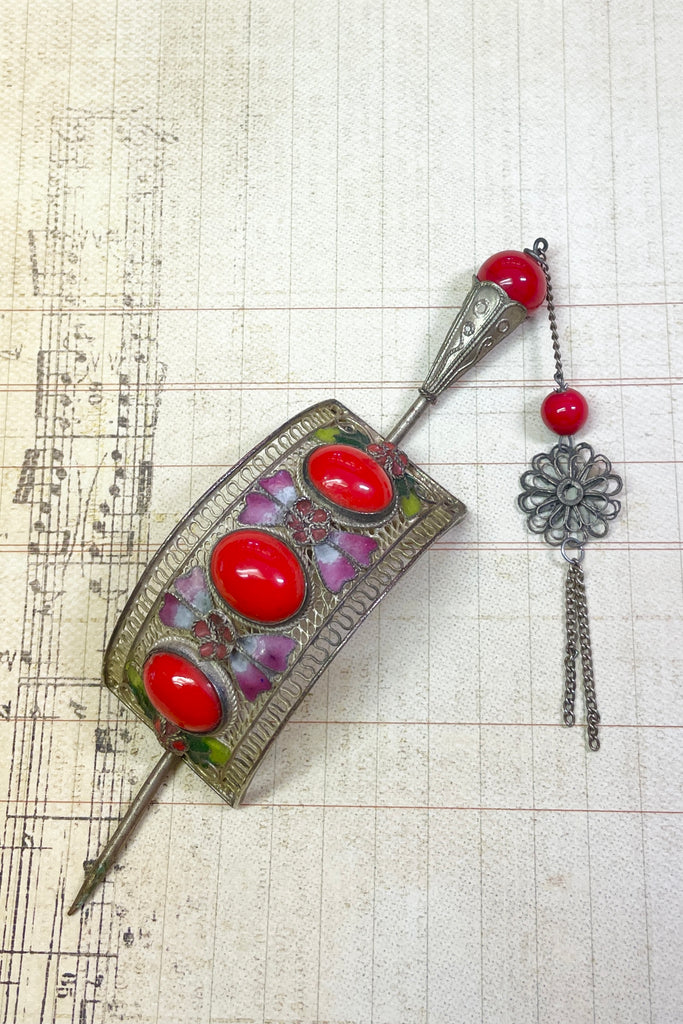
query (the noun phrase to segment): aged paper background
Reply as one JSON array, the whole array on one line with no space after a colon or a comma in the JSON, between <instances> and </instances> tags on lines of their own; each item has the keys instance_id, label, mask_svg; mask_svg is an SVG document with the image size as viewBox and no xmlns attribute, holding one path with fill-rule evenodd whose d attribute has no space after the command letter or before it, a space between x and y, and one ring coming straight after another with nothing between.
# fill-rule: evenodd
<instances>
[{"instance_id":1,"label":"aged paper background","mask_svg":"<svg viewBox=\"0 0 683 1024\"><path fill-rule=\"evenodd\" d=\"M0 797L3 807L1 898L0 1019L4 1022L273 1024L678 1023L683 1019L683 752L681 511L683 215L680 199L682 17L676 0L542 2L239 0L5 0L3 7L0 357L3 451L0 502ZM583 730L560 727L563 573L560 557L527 534L515 502L518 477L531 455L552 443L537 414L553 372L547 325L539 315L442 401L406 444L412 456L467 504L470 516L397 587L334 664L275 744L239 812L228 809L188 770L176 773L86 913L65 918L87 858L95 855L158 754L157 742L100 685L102 647L141 568L184 510L225 468L292 412L332 393L385 430L408 403L480 263L494 250L531 244L540 233L548 238L568 374L593 408L585 437L612 458L625 480L626 512L586 561L604 749L588 755Z\"/></svg>"}]
</instances>

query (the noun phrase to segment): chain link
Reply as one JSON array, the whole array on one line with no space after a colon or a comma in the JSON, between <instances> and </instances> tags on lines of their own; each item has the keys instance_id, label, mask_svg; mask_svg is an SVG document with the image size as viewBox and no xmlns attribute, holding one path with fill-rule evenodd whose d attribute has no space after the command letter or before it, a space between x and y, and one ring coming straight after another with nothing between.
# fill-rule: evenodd
<instances>
[{"instance_id":1,"label":"chain link","mask_svg":"<svg viewBox=\"0 0 683 1024\"><path fill-rule=\"evenodd\" d=\"M580 566L576 566L576 581L575 586L577 601L577 616L587 723L588 743L590 750L595 751L600 750L600 742L598 736L598 727L600 723L600 716L598 710L594 682L591 646L584 574Z\"/></svg>"},{"instance_id":2,"label":"chain link","mask_svg":"<svg viewBox=\"0 0 683 1024\"><path fill-rule=\"evenodd\" d=\"M555 364L555 371L554 378L559 390L564 391L567 387L564 376L559 339L551 278L546 255L548 244L547 240L541 237L536 239L531 249L525 249L524 251L535 258L542 268L546 281L546 300Z\"/></svg>"},{"instance_id":3,"label":"chain link","mask_svg":"<svg viewBox=\"0 0 683 1024\"><path fill-rule=\"evenodd\" d=\"M575 722L576 665L578 650L578 638L576 596L574 581L576 565L570 564L567 571L565 593L565 613L567 640L565 651L564 665L565 673L565 684L563 704L563 718L565 726L573 726Z\"/></svg>"},{"instance_id":4,"label":"chain link","mask_svg":"<svg viewBox=\"0 0 683 1024\"><path fill-rule=\"evenodd\" d=\"M580 653L588 738L588 746L592 752L600 749L598 730L600 722L595 689L588 612L585 590L585 577L578 559L572 559L567 570L565 597L566 631L567 639L564 662L565 674L565 684L563 704L563 719L566 726L575 725L576 661Z\"/></svg>"}]
</instances>

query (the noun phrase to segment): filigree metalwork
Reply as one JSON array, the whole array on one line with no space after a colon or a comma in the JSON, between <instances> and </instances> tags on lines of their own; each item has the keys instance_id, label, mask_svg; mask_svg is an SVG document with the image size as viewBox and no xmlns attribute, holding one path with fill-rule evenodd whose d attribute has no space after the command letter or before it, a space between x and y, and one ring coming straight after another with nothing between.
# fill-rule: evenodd
<instances>
[{"instance_id":1,"label":"filigree metalwork","mask_svg":"<svg viewBox=\"0 0 683 1024\"><path fill-rule=\"evenodd\" d=\"M582 546L591 538L602 538L608 533L608 523L618 515L622 504L614 498L622 489L622 479L613 472L610 461L603 454L595 454L593 449L587 442L574 445L559 443L547 453L543 452L534 456L531 469L526 471L519 479L523 490L518 499L519 508L527 515L528 530L542 535L547 543L557 547L569 539Z\"/></svg>"},{"instance_id":2,"label":"filigree metalwork","mask_svg":"<svg viewBox=\"0 0 683 1024\"><path fill-rule=\"evenodd\" d=\"M188 644L201 645L196 654L203 668L218 673L232 700L228 719L211 737L181 737L182 742L202 745L187 762L228 804L238 804L266 749L316 680L372 609L428 546L466 514L463 505L407 459L395 487L408 476L420 499L406 507L397 501L382 521L362 527L334 512L319 522L315 515L317 497L308 487L303 468L310 451L340 430L340 423L367 438L368 444L381 448L386 440L337 401L324 401L293 418L251 452L209 490L185 516L155 556L134 591L114 631L105 656L104 681L125 705L153 729L156 715L146 703L141 678L147 654L168 642L180 581L197 581L200 571L206 577L211 550L219 538L241 525L246 495L259 489L264 479L285 472L293 482L298 501L287 514L292 519L263 527L286 541L288 536L312 549L303 557L308 567L309 596L297 618L272 630L244 619L232 611L230 639L209 616L213 610L197 606L196 597L179 602L191 612L184 630L175 625ZM338 591L330 591L315 570L315 548L318 528L328 531L330 524L338 531L360 530L376 544L370 564L358 570ZM266 691L245 693L232 662L234 643L249 656L257 639L254 629L268 638L284 633L294 642L285 668L277 668ZM176 745L179 737L162 735L159 739ZM180 597L187 598L187 582Z\"/></svg>"}]
</instances>

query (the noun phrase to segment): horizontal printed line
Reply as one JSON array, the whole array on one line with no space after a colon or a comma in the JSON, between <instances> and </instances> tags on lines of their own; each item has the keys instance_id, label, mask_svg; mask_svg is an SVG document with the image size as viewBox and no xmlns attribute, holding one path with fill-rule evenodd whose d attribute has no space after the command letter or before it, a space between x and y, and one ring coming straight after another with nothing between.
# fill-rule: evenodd
<instances>
[{"instance_id":1,"label":"horizontal printed line","mask_svg":"<svg viewBox=\"0 0 683 1024\"><path fill-rule=\"evenodd\" d=\"M133 565L138 562L123 542L115 544L100 542L96 540L82 541L69 545L65 552L60 532L55 531L55 546L45 545L38 540L33 544L0 544L0 555L31 554L40 557L71 559L75 553L81 553L91 564L102 564L106 557L130 556ZM482 542L471 541L455 542L434 542L427 550L433 552L454 552L547 553L548 548L531 537L520 541ZM677 552L683 550L683 541L632 541L602 540L598 550L603 551L638 552ZM150 541L149 548L154 551L160 545ZM97 547L97 552L90 551L93 546ZM145 565L144 559L138 564ZM43 536L42 531L37 537Z\"/></svg>"},{"instance_id":2,"label":"horizontal printed line","mask_svg":"<svg viewBox=\"0 0 683 1024\"><path fill-rule=\"evenodd\" d=\"M113 315L122 316L151 315L162 313L209 313L226 312L239 313L262 312L310 312L375 311L451 311L455 313L461 308L461 304L360 304L292 305L284 304L262 305L246 305L242 304L201 306L122 305L113 303L103 306L51 306L49 295L42 294L40 303L33 306L11 306L0 307L0 313L8 314L27 313L41 314L47 316L67 316L73 314ZM584 309L663 308L683 305L683 300L661 300L625 302L621 301L588 303L555 303L555 309Z\"/></svg>"},{"instance_id":3,"label":"horizontal printed line","mask_svg":"<svg viewBox=\"0 0 683 1024\"><path fill-rule=\"evenodd\" d=\"M340 803L259 801L255 802L244 801L239 805L243 808L316 809L428 811L509 813L549 813L629 815L683 815L683 809L643 808L617 808L501 806L433 804L411 804ZM130 802L118 800L32 799L9 798L0 800L0 804L31 806L53 806L128 807ZM152 801L159 807L223 807L221 799L203 801L162 799Z\"/></svg>"},{"instance_id":4,"label":"horizontal printed line","mask_svg":"<svg viewBox=\"0 0 683 1024\"><path fill-rule=\"evenodd\" d=\"M283 381L235 381L231 380L160 382L131 380L127 385L116 381L97 382L96 387L87 383L45 383L39 392L44 400L55 400L66 394L80 393L89 394L96 390L98 394L134 391L138 393L201 393L236 391L245 393L283 391L307 391L324 389L371 391L417 390L421 385L420 381L343 380L335 381ZM619 378L572 378L572 384L578 387L613 388L675 387L683 384L683 376L632 377ZM537 388L547 390L551 385L550 381L533 379L482 379L476 380L462 380L453 386L453 390L473 390ZM0 394L35 394L39 387L33 382L1 385Z\"/></svg>"},{"instance_id":5,"label":"horizontal printed line","mask_svg":"<svg viewBox=\"0 0 683 1024\"><path fill-rule=\"evenodd\" d=\"M98 948L92 951L87 951L83 949L71 950L59 948L48 950L42 950L31 947L26 949L16 948L0 949L0 955L33 956L57 957L92 958L116 959L120 956L118 952L106 952ZM34 853L36 848L31 847L29 852ZM1 984L7 984L7 981Z\"/></svg>"},{"instance_id":6,"label":"horizontal printed line","mask_svg":"<svg viewBox=\"0 0 683 1024\"><path fill-rule=\"evenodd\" d=\"M513 553L524 552L535 553L539 551L547 553L548 547L538 546L538 541L531 537L525 542L501 542L497 544L489 542L437 542L430 546L430 551L464 551ZM677 552L683 550L683 541L650 542L622 541L613 540L609 541L601 540L598 551L646 552ZM559 551L558 547L554 548Z\"/></svg>"},{"instance_id":7,"label":"horizontal printed line","mask_svg":"<svg viewBox=\"0 0 683 1024\"><path fill-rule=\"evenodd\" d=\"M244 800L240 807L289 808L383 810L470 812L513 813L562 813L577 814L588 813L592 814L661 815L683 815L683 809L671 810L662 809L616 808L592 808L530 807L423 804L425 805L382 804L307 803L263 802L249 803Z\"/></svg>"},{"instance_id":8,"label":"horizontal printed line","mask_svg":"<svg viewBox=\"0 0 683 1024\"><path fill-rule=\"evenodd\" d=\"M416 464L421 468L426 469L448 467L472 467L476 466L489 467L519 467L521 471L525 468L523 463L519 461L464 460L428 461L420 459ZM229 472L233 465L225 462L217 463L194 462L178 463L155 461L153 467L155 471L171 469L187 470L212 469L221 474ZM65 461L56 461L52 464L34 465L35 473L49 472L57 468L87 470L102 470L102 465ZM683 459L627 459L619 460L611 459L612 466L655 465L683 465ZM0 466L0 471L20 472L24 467L19 464L6 464ZM116 467L136 471L139 465L122 460L116 463Z\"/></svg>"},{"instance_id":9,"label":"horizontal printed line","mask_svg":"<svg viewBox=\"0 0 683 1024\"><path fill-rule=\"evenodd\" d=\"M287 726L314 726L318 727L341 726L426 727L527 728L547 728L564 730L568 728L561 722L514 722L439 720L404 720L304 719L288 719ZM127 719L120 718L87 718L51 716L11 716L13 717L0 719L0 723L20 723L24 722L77 725L122 726L129 724ZM601 730L633 729L654 730L674 730L683 729L683 724L661 723L610 723L600 722ZM575 728L579 729L585 724L577 721Z\"/></svg>"}]
</instances>

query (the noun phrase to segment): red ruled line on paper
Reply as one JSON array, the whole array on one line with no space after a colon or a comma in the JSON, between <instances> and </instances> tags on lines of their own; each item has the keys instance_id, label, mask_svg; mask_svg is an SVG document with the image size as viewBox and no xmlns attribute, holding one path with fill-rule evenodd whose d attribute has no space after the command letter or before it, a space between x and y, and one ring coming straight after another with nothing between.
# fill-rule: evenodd
<instances>
[{"instance_id":1,"label":"red ruled line on paper","mask_svg":"<svg viewBox=\"0 0 683 1024\"><path fill-rule=\"evenodd\" d=\"M98 550L94 551L92 542L80 542L66 548L57 540L49 545L42 545L38 539L35 543L17 545L8 543L0 545L0 555L44 555L70 557L76 552L89 557L93 563L98 563L108 557L130 557L130 552L124 544L116 545L96 545ZM467 541L457 542L436 542L428 550L434 553L452 552L471 553L495 552L502 553L547 553L548 549L531 538L527 540L499 542L500 543ZM602 541L599 550L606 553L612 551L637 553L641 552L662 553L683 551L683 540L679 541L644 542L628 541Z\"/></svg>"},{"instance_id":2,"label":"red ruled line on paper","mask_svg":"<svg viewBox=\"0 0 683 1024\"><path fill-rule=\"evenodd\" d=\"M321 727L334 726L355 727L362 726L379 727L401 727L514 728L536 728L567 729L562 722L511 722L439 720L398 720L394 721L338 719L288 719L287 726L310 726ZM610 730L683 730L683 724L659 723L601 723L601 729ZM115 717L80 718L52 716L41 716L40 720L56 724L84 724L113 725L121 723L121 716ZM32 716L13 716L7 719L0 719L0 726L3 721L19 722L37 720ZM98 679L95 684L100 685Z\"/></svg>"},{"instance_id":3,"label":"red ruled line on paper","mask_svg":"<svg viewBox=\"0 0 683 1024\"><path fill-rule=\"evenodd\" d=\"M50 316L60 316L72 314L135 315L143 313L204 313L301 312L380 311L451 311L455 313L462 307L458 304L359 304L291 305L287 304L247 305L242 304L201 306L171 306L151 307L132 304L125 306L112 304L101 306L54 306L49 309ZM555 303L555 309L614 309L672 307L683 305L683 300L669 299L670 300L595 302ZM0 307L0 313L11 314L44 312L40 306L10 306ZM106 301L107 297L93 294L90 298L101 298ZM110 296L114 300L120 296Z\"/></svg>"},{"instance_id":4,"label":"red ruled line on paper","mask_svg":"<svg viewBox=\"0 0 683 1024\"><path fill-rule=\"evenodd\" d=\"M426 461L420 460L418 464L423 469L438 467L472 467L476 466L489 467L518 467L521 463L517 460L500 461L482 460L458 460ZM163 470L172 469L185 470L212 469L220 473L228 472L231 467L228 463L183 462L179 463L164 462L155 460L154 466L155 470ZM611 460L613 466L658 465L678 465L683 464L683 459L624 459L622 460ZM75 462L61 461L58 466L67 470L75 468L82 470L100 470L100 465ZM2 464L0 470L20 472L24 466L20 464ZM118 463L121 468L129 468L125 460Z\"/></svg>"},{"instance_id":5,"label":"red ruled line on paper","mask_svg":"<svg viewBox=\"0 0 683 1024\"><path fill-rule=\"evenodd\" d=\"M278 391L301 391L326 389L371 391L408 390L419 388L421 381L413 380L340 380L336 381L322 380L288 381L282 380L259 381L251 380L240 381L228 380L197 380L191 381L153 381L136 384L137 392L152 391L156 392L199 393L217 391L236 391L248 393ZM658 376L582 377L573 378L572 383L577 386L598 388L665 387L676 387L683 384L683 376L673 375ZM477 380L462 380L457 383L456 390L472 390L536 388L549 388L549 381L545 379L500 378L481 378ZM37 384L27 381L0 385L0 394L34 394ZM119 393L121 385L119 381L103 381L98 384L98 392ZM48 397L58 397L65 390L56 383L46 382L42 393ZM69 384L69 392L89 392L93 387L86 383Z\"/></svg>"},{"instance_id":6,"label":"red ruled line on paper","mask_svg":"<svg viewBox=\"0 0 683 1024\"><path fill-rule=\"evenodd\" d=\"M381 810L512 813L563 813L625 815L683 815L683 809L645 808L618 808L501 806L440 804L327 803L299 801L294 802L262 801L251 803L244 800L239 806L256 808L303 809ZM126 800L60 799L13 798L0 800L0 804L28 806L97 807L126 807L131 802ZM159 807L203 807L214 806L223 808L224 804L220 799L203 801L189 800L159 799L153 802Z\"/></svg>"}]
</instances>

